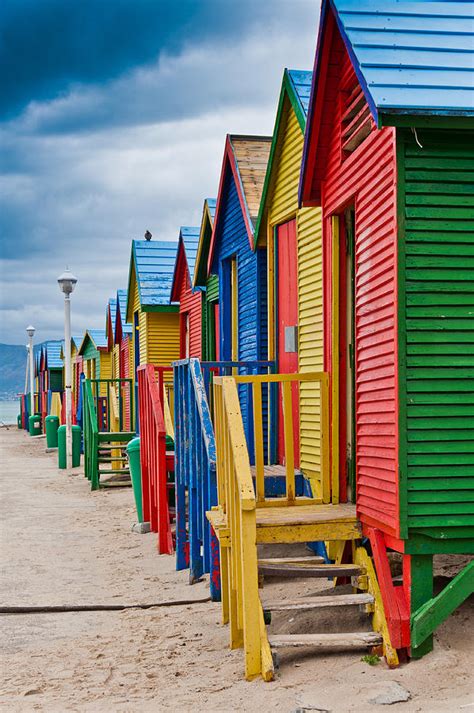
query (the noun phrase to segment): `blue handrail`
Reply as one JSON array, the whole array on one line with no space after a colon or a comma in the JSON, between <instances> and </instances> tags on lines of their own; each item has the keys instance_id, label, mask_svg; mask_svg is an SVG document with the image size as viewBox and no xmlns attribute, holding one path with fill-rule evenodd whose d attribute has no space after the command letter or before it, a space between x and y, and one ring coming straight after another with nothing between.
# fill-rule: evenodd
<instances>
[{"instance_id":1,"label":"blue handrail","mask_svg":"<svg viewBox=\"0 0 474 713\"><path fill-rule=\"evenodd\" d=\"M179 571L189 566L191 584L199 580L204 573L210 573L210 586L211 598L215 601L220 601L220 574L218 542L206 518L206 511L217 504L216 451L214 431L200 364L196 358L174 363L175 413L175 476L176 498L176 566Z\"/></svg>"}]
</instances>

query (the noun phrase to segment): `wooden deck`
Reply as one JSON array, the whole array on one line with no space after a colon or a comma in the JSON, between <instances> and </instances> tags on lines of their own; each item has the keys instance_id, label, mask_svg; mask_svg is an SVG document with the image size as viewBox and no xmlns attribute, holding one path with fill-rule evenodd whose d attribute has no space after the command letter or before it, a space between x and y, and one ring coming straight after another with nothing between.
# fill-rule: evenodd
<instances>
[{"instance_id":1,"label":"wooden deck","mask_svg":"<svg viewBox=\"0 0 474 713\"><path fill-rule=\"evenodd\" d=\"M350 540L362 537L356 516L355 506L350 504L328 505L317 504L303 505L288 505L280 507L257 507L256 515L257 525L257 542L262 543L281 542L301 542L318 540L322 541L335 540Z\"/></svg>"}]
</instances>

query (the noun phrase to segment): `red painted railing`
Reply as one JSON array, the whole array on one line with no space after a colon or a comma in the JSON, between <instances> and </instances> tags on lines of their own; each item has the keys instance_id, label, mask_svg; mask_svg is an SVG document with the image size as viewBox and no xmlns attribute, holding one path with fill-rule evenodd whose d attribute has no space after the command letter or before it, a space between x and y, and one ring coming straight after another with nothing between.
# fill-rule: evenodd
<instances>
[{"instance_id":1,"label":"red painted railing","mask_svg":"<svg viewBox=\"0 0 474 713\"><path fill-rule=\"evenodd\" d=\"M150 522L151 530L158 533L158 550L160 554L172 554L174 550L168 501L168 490L167 475L169 471L174 471L174 456L166 456L166 431L163 404L164 394L164 373L173 371L171 367L159 367L152 365L142 365L137 369L140 436L140 451L142 490L143 519Z\"/></svg>"}]
</instances>

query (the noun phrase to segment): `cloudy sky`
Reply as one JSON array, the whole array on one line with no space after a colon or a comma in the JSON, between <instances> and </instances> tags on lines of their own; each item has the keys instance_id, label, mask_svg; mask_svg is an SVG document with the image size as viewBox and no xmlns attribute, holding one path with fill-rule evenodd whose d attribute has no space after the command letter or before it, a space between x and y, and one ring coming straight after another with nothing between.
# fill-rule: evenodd
<instances>
[{"instance_id":1,"label":"cloudy sky","mask_svg":"<svg viewBox=\"0 0 474 713\"><path fill-rule=\"evenodd\" d=\"M0 342L25 343L25 325L34 323L39 341L62 336L63 304L55 279L67 264L80 279L73 298L73 333L104 325L106 299L127 283L131 238L141 238L148 228L156 238L177 240L180 225L199 225L204 197L216 196L225 133L271 134L283 68L311 69L313 61L320 0L80 0L2 0L0 7L0 69L3 81L0 96L0 182L1 292Z\"/></svg>"}]
</instances>

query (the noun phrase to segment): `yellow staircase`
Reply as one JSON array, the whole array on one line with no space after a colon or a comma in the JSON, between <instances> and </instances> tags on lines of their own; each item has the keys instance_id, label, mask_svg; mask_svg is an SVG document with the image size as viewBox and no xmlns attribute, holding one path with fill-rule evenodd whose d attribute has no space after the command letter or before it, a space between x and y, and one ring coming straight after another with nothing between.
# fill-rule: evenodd
<instances>
[{"instance_id":1,"label":"yellow staircase","mask_svg":"<svg viewBox=\"0 0 474 713\"><path fill-rule=\"evenodd\" d=\"M317 648L380 647L391 666L398 663L396 651L391 646L374 569L370 558L359 542L361 536L354 505L331 503L331 481L329 471L328 375L324 373L222 377L214 379L215 424L217 451L218 506L206 514L220 542L223 622L229 624L231 648L243 648L245 655L245 675L248 680L260 675L270 681L274 675L274 652L296 646ZM292 382L312 381L319 385L321 420L321 477L314 498L295 496L295 475L293 447ZM268 636L265 620L269 620L272 612L317 610L360 605L371 619L373 630L337 633L277 634ZM284 416L286 497L266 498L262 406L262 386L277 381ZM353 588L351 594L339 594L337 586L331 595L303 597L287 600L265 598L263 585L269 577L324 578L349 578ZM336 562L328 564L320 557L258 557L259 545L306 543L314 541L331 542ZM255 468L251 468L240 409L238 387L241 383L252 384Z\"/></svg>"}]
</instances>

